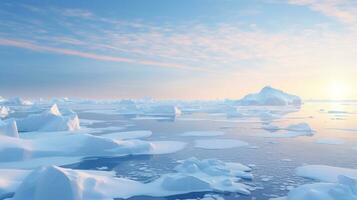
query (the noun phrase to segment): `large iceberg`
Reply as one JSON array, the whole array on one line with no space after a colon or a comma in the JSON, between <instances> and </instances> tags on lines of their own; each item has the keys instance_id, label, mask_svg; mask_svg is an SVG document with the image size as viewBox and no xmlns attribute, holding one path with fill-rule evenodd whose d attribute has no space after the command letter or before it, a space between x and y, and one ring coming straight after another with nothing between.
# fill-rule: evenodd
<instances>
[{"instance_id":1,"label":"large iceberg","mask_svg":"<svg viewBox=\"0 0 357 200\"><path fill-rule=\"evenodd\" d=\"M80 125L79 120L77 114L70 110L65 110L64 112L60 112L56 104L54 104L49 110L44 112L40 114L34 114L22 119L17 120L18 127L19 131L23 132L38 131L74 131L80 129Z\"/></svg>"},{"instance_id":2,"label":"large iceberg","mask_svg":"<svg viewBox=\"0 0 357 200\"><path fill-rule=\"evenodd\" d=\"M238 101L239 106L240 105L256 105L260 106L264 105L265 106L278 106L297 105L301 105L301 101L300 97L286 93L280 90L273 88L269 86L265 86L259 93L246 95L245 97Z\"/></svg>"}]
</instances>

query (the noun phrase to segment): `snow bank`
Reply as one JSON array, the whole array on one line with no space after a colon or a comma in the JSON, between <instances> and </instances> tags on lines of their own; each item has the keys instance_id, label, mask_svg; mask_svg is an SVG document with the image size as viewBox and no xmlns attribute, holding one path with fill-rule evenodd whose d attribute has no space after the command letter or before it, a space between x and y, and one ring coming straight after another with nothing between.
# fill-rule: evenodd
<instances>
[{"instance_id":1,"label":"snow bank","mask_svg":"<svg viewBox=\"0 0 357 200\"><path fill-rule=\"evenodd\" d=\"M197 160L196 157L181 161L179 165L175 167L175 172L163 175L159 178L149 183L143 183L123 178L118 178L111 172L66 169L55 166L47 166L36 169L32 171L22 170L0 170L0 173L7 173L0 177L0 195L15 191L14 200L30 199L35 200L54 200L58 199L75 200L92 199L101 200L117 198L128 198L141 195L159 197L189 193L194 192L204 192L208 191L223 192L236 192L248 195L252 188L240 182L243 179L252 179L251 169L239 163L226 163L216 159Z\"/></svg>"},{"instance_id":2,"label":"snow bank","mask_svg":"<svg viewBox=\"0 0 357 200\"><path fill-rule=\"evenodd\" d=\"M257 105L262 106L260 105L271 106L278 106L297 105L301 105L301 101L300 97L293 95L288 94L280 90L275 89L269 86L262 88L262 90L258 93L254 94L250 94L246 96L237 102L241 105Z\"/></svg>"},{"instance_id":3,"label":"snow bank","mask_svg":"<svg viewBox=\"0 0 357 200\"><path fill-rule=\"evenodd\" d=\"M54 104L49 110L44 112L40 114L36 114L30 115L23 119L19 119L17 122L19 131L23 132L38 131L72 131L80 129L80 123L77 114L70 110L64 110L64 112L60 112L56 104Z\"/></svg>"},{"instance_id":4,"label":"snow bank","mask_svg":"<svg viewBox=\"0 0 357 200\"><path fill-rule=\"evenodd\" d=\"M196 148L211 149L226 149L240 147L246 146L250 145L246 142L240 140L230 139L203 139L201 140L196 140L195 142L195 146Z\"/></svg>"},{"instance_id":5,"label":"snow bank","mask_svg":"<svg viewBox=\"0 0 357 200\"><path fill-rule=\"evenodd\" d=\"M10 120L2 121L0 119L0 135L4 135L6 136L18 138L19 136L16 121L11 119Z\"/></svg>"}]
</instances>

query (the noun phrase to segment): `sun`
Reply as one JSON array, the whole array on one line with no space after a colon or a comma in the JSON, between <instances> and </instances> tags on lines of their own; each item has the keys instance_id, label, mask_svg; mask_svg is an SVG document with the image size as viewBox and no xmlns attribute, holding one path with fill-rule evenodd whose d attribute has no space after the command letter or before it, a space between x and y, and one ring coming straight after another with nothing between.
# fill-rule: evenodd
<instances>
[{"instance_id":1,"label":"sun","mask_svg":"<svg viewBox=\"0 0 357 200\"><path fill-rule=\"evenodd\" d=\"M331 100L344 100L349 96L350 88L349 90L349 85L341 81L332 81L329 86L328 89L328 93Z\"/></svg>"}]
</instances>

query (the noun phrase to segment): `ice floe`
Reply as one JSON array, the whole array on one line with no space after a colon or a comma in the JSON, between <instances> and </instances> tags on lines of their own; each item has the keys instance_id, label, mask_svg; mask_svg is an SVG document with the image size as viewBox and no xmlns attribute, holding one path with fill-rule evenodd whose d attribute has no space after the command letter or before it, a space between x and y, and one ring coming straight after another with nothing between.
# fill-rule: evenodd
<instances>
[{"instance_id":1,"label":"ice floe","mask_svg":"<svg viewBox=\"0 0 357 200\"><path fill-rule=\"evenodd\" d=\"M20 132L41 131L72 131L80 129L80 123L77 114L70 110L64 110L60 112L56 104L54 104L46 111L40 114L32 114L27 117L22 119L18 119L17 122L18 128Z\"/></svg>"},{"instance_id":2,"label":"ice floe","mask_svg":"<svg viewBox=\"0 0 357 200\"><path fill-rule=\"evenodd\" d=\"M197 136L206 137L221 136L225 134L224 132L218 131L190 131L188 132L182 133L181 136Z\"/></svg>"},{"instance_id":3,"label":"ice floe","mask_svg":"<svg viewBox=\"0 0 357 200\"><path fill-rule=\"evenodd\" d=\"M270 124L264 125L263 124L262 129L269 131L271 133L263 135L266 137L288 138L292 138L302 136L311 136L315 134L315 132L307 123L303 122L302 123L292 124L284 128Z\"/></svg>"},{"instance_id":4,"label":"ice floe","mask_svg":"<svg viewBox=\"0 0 357 200\"><path fill-rule=\"evenodd\" d=\"M296 169L297 175L307 178L313 179L321 182L303 185L293 189L288 193L287 197L277 198L283 200L357 200L357 169L342 168L323 165L306 165L308 166L303 166Z\"/></svg>"},{"instance_id":5,"label":"ice floe","mask_svg":"<svg viewBox=\"0 0 357 200\"><path fill-rule=\"evenodd\" d=\"M278 106L297 105L297 106L301 105L301 99L297 96L288 94L280 90L275 89L269 86L262 88L262 90L258 93L254 94L250 94L246 96L237 102L241 105L261 105Z\"/></svg>"},{"instance_id":6,"label":"ice floe","mask_svg":"<svg viewBox=\"0 0 357 200\"><path fill-rule=\"evenodd\" d=\"M146 141L132 138L137 138L148 137L152 133L145 131L134 131L130 136L130 132L124 133L118 133L108 134L101 136L97 136L81 133L75 134L68 132L55 132L43 133L28 139L17 138L5 136L0 136L0 167L9 166L19 166L17 167L29 166L28 162L33 162L37 161L39 165L46 164L50 164L56 156L56 164L68 164L68 160L72 162L75 160L77 162L86 157L97 156L101 157L110 156L116 156L152 154L163 154L172 153L181 150L185 147L185 143L177 141ZM32 167L36 167L36 165L29 165Z\"/></svg>"},{"instance_id":7,"label":"ice floe","mask_svg":"<svg viewBox=\"0 0 357 200\"><path fill-rule=\"evenodd\" d=\"M329 182L338 182L338 176L343 175L343 176L347 176L354 179L357 179L357 169L343 168L339 167L335 167L324 165L305 165L307 166L298 167L296 170L296 174L301 177L308 178L320 181Z\"/></svg>"},{"instance_id":8,"label":"ice floe","mask_svg":"<svg viewBox=\"0 0 357 200\"><path fill-rule=\"evenodd\" d=\"M143 183L128 179L115 177L112 172L95 171L85 170L87 171L67 169L55 166L46 166L35 169L31 171L27 170L17 170L1 169L0 173L5 175L0 177L0 196L14 193L14 200L30 199L37 200L59 199L74 200L94 199L99 200L118 198L127 198L135 196L155 196L157 197L195 192L204 192L208 191L221 192L237 192L243 194L248 195L253 188L240 182L243 179L252 179L251 169L239 163L226 163L216 159L197 160L196 157L181 161L179 165L175 167L175 172L168 174L163 174L160 178L148 183Z\"/></svg>"},{"instance_id":9,"label":"ice floe","mask_svg":"<svg viewBox=\"0 0 357 200\"><path fill-rule=\"evenodd\" d=\"M209 149L226 149L240 147L246 146L250 145L246 142L240 140L232 139L201 139L195 141L195 146L196 148Z\"/></svg>"}]
</instances>

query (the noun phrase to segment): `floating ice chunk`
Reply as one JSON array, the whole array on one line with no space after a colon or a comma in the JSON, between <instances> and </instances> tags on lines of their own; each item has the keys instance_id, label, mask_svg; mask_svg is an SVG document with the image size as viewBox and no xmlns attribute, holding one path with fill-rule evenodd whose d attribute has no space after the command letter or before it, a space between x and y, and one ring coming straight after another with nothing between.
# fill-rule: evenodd
<instances>
[{"instance_id":1,"label":"floating ice chunk","mask_svg":"<svg viewBox=\"0 0 357 200\"><path fill-rule=\"evenodd\" d=\"M262 89L259 93L255 94L250 94L246 96L242 99L237 102L241 105L259 105L278 106L297 105L301 105L301 99L297 96L288 94L280 90L275 89L271 87L267 86Z\"/></svg>"},{"instance_id":2,"label":"floating ice chunk","mask_svg":"<svg viewBox=\"0 0 357 200\"><path fill-rule=\"evenodd\" d=\"M310 136L314 135L315 131L306 123L299 123L297 124L292 124L285 128L281 128L277 126L271 125L265 125L261 128L268 131L272 133L263 135L266 137L285 138L290 138L302 136Z\"/></svg>"},{"instance_id":3,"label":"floating ice chunk","mask_svg":"<svg viewBox=\"0 0 357 200\"><path fill-rule=\"evenodd\" d=\"M0 106L0 118L4 118L8 116L10 111L10 109L8 107L4 106Z\"/></svg>"},{"instance_id":4,"label":"floating ice chunk","mask_svg":"<svg viewBox=\"0 0 357 200\"><path fill-rule=\"evenodd\" d=\"M197 136L206 137L221 136L225 134L224 132L218 131L190 131L188 132L182 133L181 136Z\"/></svg>"},{"instance_id":5,"label":"floating ice chunk","mask_svg":"<svg viewBox=\"0 0 357 200\"><path fill-rule=\"evenodd\" d=\"M145 114L151 115L166 116L176 116L181 115L181 111L178 107L171 105L152 105L154 106L150 106L146 111L145 109Z\"/></svg>"},{"instance_id":6,"label":"floating ice chunk","mask_svg":"<svg viewBox=\"0 0 357 200\"><path fill-rule=\"evenodd\" d=\"M195 142L195 146L196 148L211 149L226 149L240 147L246 146L250 145L246 142L240 140L230 139L203 139L201 140L196 140Z\"/></svg>"},{"instance_id":7,"label":"floating ice chunk","mask_svg":"<svg viewBox=\"0 0 357 200\"><path fill-rule=\"evenodd\" d=\"M19 136L18 132L17 127L16 121L12 119L8 119L10 120L2 121L0 119L0 135L4 135L6 136L18 138Z\"/></svg>"},{"instance_id":8,"label":"floating ice chunk","mask_svg":"<svg viewBox=\"0 0 357 200\"><path fill-rule=\"evenodd\" d=\"M338 182L338 176L341 175L347 176L354 179L357 179L357 169L342 168L323 165L305 165L307 166L298 167L296 170L296 174L301 177L308 178L320 181L329 182Z\"/></svg>"},{"instance_id":9,"label":"floating ice chunk","mask_svg":"<svg viewBox=\"0 0 357 200\"><path fill-rule=\"evenodd\" d=\"M340 145L345 143L344 140L339 139L335 138L324 138L322 139L318 139L316 142L316 143L321 144L337 145Z\"/></svg>"},{"instance_id":10,"label":"floating ice chunk","mask_svg":"<svg viewBox=\"0 0 357 200\"><path fill-rule=\"evenodd\" d=\"M74 131L80 129L79 120L77 114L70 110L66 110L62 114L55 103L49 110L44 112L41 114L34 114L27 117L23 119L19 119L17 122L19 131L23 132L38 131Z\"/></svg>"},{"instance_id":11,"label":"floating ice chunk","mask_svg":"<svg viewBox=\"0 0 357 200\"><path fill-rule=\"evenodd\" d=\"M303 122L303 123L294 124L290 125L286 128L285 129L291 132L300 132L310 134L314 133L313 132L313 130L311 128L308 124Z\"/></svg>"},{"instance_id":12,"label":"floating ice chunk","mask_svg":"<svg viewBox=\"0 0 357 200\"><path fill-rule=\"evenodd\" d=\"M137 130L139 131L134 131L120 132L107 134L101 135L102 137L119 140L137 139L142 138L150 137L152 134L152 132L147 130Z\"/></svg>"},{"instance_id":13,"label":"floating ice chunk","mask_svg":"<svg viewBox=\"0 0 357 200\"><path fill-rule=\"evenodd\" d=\"M244 194L250 194L248 187L241 183L239 183L237 178L252 179L253 177L251 173L248 173L252 170L248 167L239 163L226 163L216 159L211 159L199 160L195 157L182 161L180 165L176 166L175 170L180 173L174 177L166 176L163 178L164 182L168 180L172 182L171 187L174 188L185 189L181 187L186 187L190 186L189 181L195 182L194 187L202 188L198 190L203 190L207 191L206 187L213 189L221 191L225 191L238 192ZM185 182L185 186L181 186L181 182ZM186 188L187 191L189 188Z\"/></svg>"}]
</instances>

